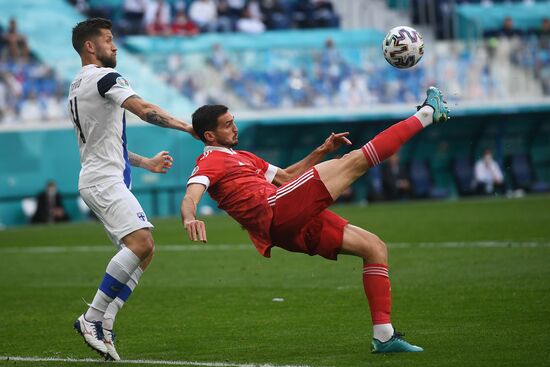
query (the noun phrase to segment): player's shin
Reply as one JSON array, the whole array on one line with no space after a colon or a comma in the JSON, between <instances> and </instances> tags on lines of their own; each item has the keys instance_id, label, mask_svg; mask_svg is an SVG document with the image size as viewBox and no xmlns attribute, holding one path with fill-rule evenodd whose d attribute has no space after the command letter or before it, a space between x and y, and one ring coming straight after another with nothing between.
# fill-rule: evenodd
<instances>
[{"instance_id":1,"label":"player's shin","mask_svg":"<svg viewBox=\"0 0 550 367\"><path fill-rule=\"evenodd\" d=\"M102 321L103 316L107 309L109 304L113 301L124 288L131 276L137 269L141 260L129 248L122 248L111 260L108 265L102 282L90 306L85 315L86 320L91 321Z\"/></svg>"},{"instance_id":2,"label":"player's shin","mask_svg":"<svg viewBox=\"0 0 550 367\"><path fill-rule=\"evenodd\" d=\"M395 124L383 131L366 144L361 148L371 167L375 166L396 153L400 148L404 144L411 138L419 132L425 127L432 123L433 119L433 108L429 106L424 106L414 115L406 119Z\"/></svg>"},{"instance_id":3,"label":"player's shin","mask_svg":"<svg viewBox=\"0 0 550 367\"><path fill-rule=\"evenodd\" d=\"M132 275L122 290L112 302L108 306L103 317L103 328L108 330L112 330L117 313L118 313L130 296L137 285L143 273L143 271L139 266Z\"/></svg>"},{"instance_id":4,"label":"player's shin","mask_svg":"<svg viewBox=\"0 0 550 367\"><path fill-rule=\"evenodd\" d=\"M394 332L391 322L390 314L391 312L391 290L387 265L381 264L369 264L365 263L363 269L363 280L364 290L368 300L372 319L374 338L382 342L389 340L392 336Z\"/></svg>"}]
</instances>

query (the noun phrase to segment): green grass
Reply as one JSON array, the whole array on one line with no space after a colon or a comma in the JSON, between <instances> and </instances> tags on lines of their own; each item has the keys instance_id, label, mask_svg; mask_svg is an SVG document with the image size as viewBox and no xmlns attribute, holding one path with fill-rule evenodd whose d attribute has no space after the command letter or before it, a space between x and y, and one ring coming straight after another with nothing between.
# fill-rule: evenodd
<instances>
[{"instance_id":1,"label":"green grass","mask_svg":"<svg viewBox=\"0 0 550 367\"><path fill-rule=\"evenodd\" d=\"M159 247L154 261L128 303L117 318L118 350L124 359L152 359L241 363L302 364L313 366L491 366L548 365L550 360L550 196L533 196L515 200L469 200L457 202L425 202L357 207L336 207L336 211L356 224L378 234L388 243L411 243L410 247L390 246L390 271L393 295L393 322L413 342L426 348L422 354L370 355L369 348L371 333L370 316L361 281L361 260L343 256L336 262L274 249L272 259L264 259L253 249L224 249L217 251L166 251L161 245L190 243L178 219L156 220L155 240ZM92 299L112 251L48 253L18 252L4 248L47 246L111 246L98 223L82 224L21 228L0 232L0 365L45 366L68 366L72 363L4 361L1 356L14 356L96 358L73 333L72 322L85 308L81 298ZM227 216L215 216L206 219L210 245L249 243L246 233ZM462 247L424 246L420 243L465 242L472 241L510 242L511 247ZM518 247L512 245L527 242L540 243L532 247ZM275 297L284 298L284 302L272 302Z\"/></svg>"}]
</instances>

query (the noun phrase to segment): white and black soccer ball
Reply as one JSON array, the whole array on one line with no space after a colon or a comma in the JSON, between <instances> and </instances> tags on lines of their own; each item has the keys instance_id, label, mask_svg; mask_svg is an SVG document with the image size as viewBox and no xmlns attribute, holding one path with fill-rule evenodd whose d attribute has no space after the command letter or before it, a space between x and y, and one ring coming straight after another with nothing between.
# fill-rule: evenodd
<instances>
[{"instance_id":1,"label":"white and black soccer ball","mask_svg":"<svg viewBox=\"0 0 550 367\"><path fill-rule=\"evenodd\" d=\"M400 69L409 68L417 64L422 57L424 52L424 45L423 38L417 30L407 26L399 26L391 29L387 34L384 39L382 47L385 59L393 66Z\"/></svg>"}]
</instances>

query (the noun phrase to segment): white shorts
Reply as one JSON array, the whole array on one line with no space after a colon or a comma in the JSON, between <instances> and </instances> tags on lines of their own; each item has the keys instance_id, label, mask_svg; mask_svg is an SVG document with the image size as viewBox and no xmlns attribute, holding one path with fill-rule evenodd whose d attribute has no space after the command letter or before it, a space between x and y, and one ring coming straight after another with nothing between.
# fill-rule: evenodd
<instances>
[{"instance_id":1,"label":"white shorts","mask_svg":"<svg viewBox=\"0 0 550 367\"><path fill-rule=\"evenodd\" d=\"M114 244L120 249L123 245L122 238L131 233L142 228L152 228L154 227L148 220L141 206L135 197L123 182L112 181L85 188L80 190L81 197L88 206L102 222L109 237Z\"/></svg>"}]
</instances>

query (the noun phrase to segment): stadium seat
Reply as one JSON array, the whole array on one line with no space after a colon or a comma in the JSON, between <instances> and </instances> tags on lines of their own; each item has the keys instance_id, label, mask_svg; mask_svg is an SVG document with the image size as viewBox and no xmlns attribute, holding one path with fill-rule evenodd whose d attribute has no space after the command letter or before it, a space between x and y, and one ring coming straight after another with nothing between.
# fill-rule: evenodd
<instances>
[{"instance_id":1,"label":"stadium seat","mask_svg":"<svg viewBox=\"0 0 550 367\"><path fill-rule=\"evenodd\" d=\"M519 154L509 157L509 164L510 172L513 188L536 192L543 192L550 191L550 184L546 182L536 180L532 169L530 160L526 154Z\"/></svg>"},{"instance_id":2,"label":"stadium seat","mask_svg":"<svg viewBox=\"0 0 550 367\"><path fill-rule=\"evenodd\" d=\"M453 158L452 166L452 170L458 191L461 196L466 196L475 194L475 189L473 173L473 166L469 157L463 156Z\"/></svg>"},{"instance_id":3,"label":"stadium seat","mask_svg":"<svg viewBox=\"0 0 550 367\"><path fill-rule=\"evenodd\" d=\"M431 184L429 171L428 167L427 162L423 160L413 159L410 163L409 169L410 175L409 173L412 188L413 196L417 198L424 198L429 197L431 188Z\"/></svg>"}]
</instances>

